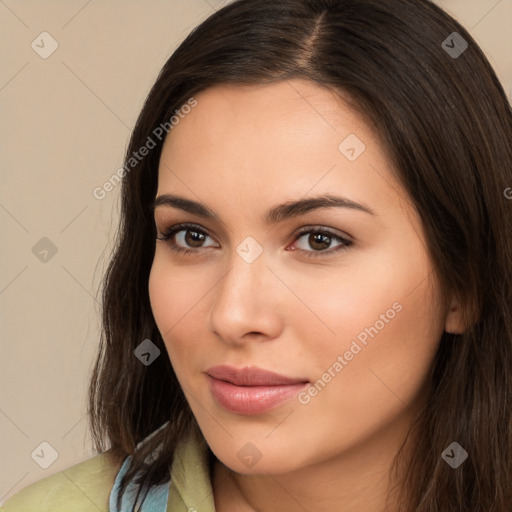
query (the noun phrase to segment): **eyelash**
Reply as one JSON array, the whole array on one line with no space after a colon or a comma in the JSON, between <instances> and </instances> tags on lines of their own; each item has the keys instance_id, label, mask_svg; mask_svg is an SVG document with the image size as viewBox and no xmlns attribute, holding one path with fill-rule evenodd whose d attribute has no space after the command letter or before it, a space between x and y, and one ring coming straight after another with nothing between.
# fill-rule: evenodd
<instances>
[{"instance_id":1,"label":"eyelash","mask_svg":"<svg viewBox=\"0 0 512 512\"><path fill-rule=\"evenodd\" d=\"M312 258L334 254L341 250L346 250L354 243L324 228L313 228L309 227L299 231L294 239L294 243L304 235L313 233L316 234L322 234L335 239L343 244L334 249L323 250L319 251L308 251L300 249L294 249L301 253L306 253L308 258ZM172 226L156 238L166 243L175 252L183 254L196 254L202 248L192 249L187 249L182 247L171 241L172 236L181 231L193 230L202 234L209 236L207 232L195 224L183 223Z\"/></svg>"}]
</instances>

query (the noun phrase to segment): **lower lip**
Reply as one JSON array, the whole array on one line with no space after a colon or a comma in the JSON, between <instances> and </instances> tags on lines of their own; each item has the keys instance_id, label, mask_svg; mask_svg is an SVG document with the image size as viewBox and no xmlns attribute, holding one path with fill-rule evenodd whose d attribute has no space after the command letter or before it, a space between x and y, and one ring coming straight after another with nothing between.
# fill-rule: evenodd
<instances>
[{"instance_id":1,"label":"lower lip","mask_svg":"<svg viewBox=\"0 0 512 512\"><path fill-rule=\"evenodd\" d=\"M251 415L260 414L270 410L276 407L285 401L290 399L296 397L299 392L309 385L309 382L286 385L262 386L237 386L228 382L223 381L209 377L211 391L213 396L217 403L230 412L246 415Z\"/></svg>"}]
</instances>

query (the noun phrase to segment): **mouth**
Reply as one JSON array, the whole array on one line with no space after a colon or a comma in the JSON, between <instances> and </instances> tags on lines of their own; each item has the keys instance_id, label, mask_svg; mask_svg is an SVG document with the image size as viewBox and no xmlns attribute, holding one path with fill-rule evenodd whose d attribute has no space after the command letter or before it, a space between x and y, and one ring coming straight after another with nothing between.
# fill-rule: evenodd
<instances>
[{"instance_id":1,"label":"mouth","mask_svg":"<svg viewBox=\"0 0 512 512\"><path fill-rule=\"evenodd\" d=\"M212 395L217 404L230 412L245 415L252 415L264 413L282 404L286 401L294 397L310 383L307 379L287 377L270 371L255 367L247 367L239 369L223 365L213 367L206 370Z\"/></svg>"}]
</instances>

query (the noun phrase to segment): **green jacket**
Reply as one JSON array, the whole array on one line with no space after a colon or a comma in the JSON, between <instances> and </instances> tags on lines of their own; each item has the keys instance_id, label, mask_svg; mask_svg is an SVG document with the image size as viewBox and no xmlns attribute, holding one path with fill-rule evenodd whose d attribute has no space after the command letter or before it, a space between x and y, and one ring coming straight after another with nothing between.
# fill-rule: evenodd
<instances>
[{"instance_id":1,"label":"green jacket","mask_svg":"<svg viewBox=\"0 0 512 512\"><path fill-rule=\"evenodd\" d=\"M0 508L0 512L109 512L109 497L119 467L114 467L106 454L100 454L36 482L26 487L14 495ZM207 458L207 446L203 439L193 436L177 447L172 468L167 512L215 512L214 502Z\"/></svg>"}]
</instances>

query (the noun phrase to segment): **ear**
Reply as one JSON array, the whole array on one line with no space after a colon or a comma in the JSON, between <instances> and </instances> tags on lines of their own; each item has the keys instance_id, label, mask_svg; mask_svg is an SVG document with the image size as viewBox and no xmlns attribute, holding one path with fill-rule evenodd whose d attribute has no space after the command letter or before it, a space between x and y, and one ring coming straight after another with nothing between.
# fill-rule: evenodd
<instances>
[{"instance_id":1,"label":"ear","mask_svg":"<svg viewBox=\"0 0 512 512\"><path fill-rule=\"evenodd\" d=\"M448 309L445 321L445 326L444 330L448 333L455 334L462 334L465 332L466 328L464 320L464 311L462 305L459 300L454 297L451 300L450 305Z\"/></svg>"}]
</instances>

